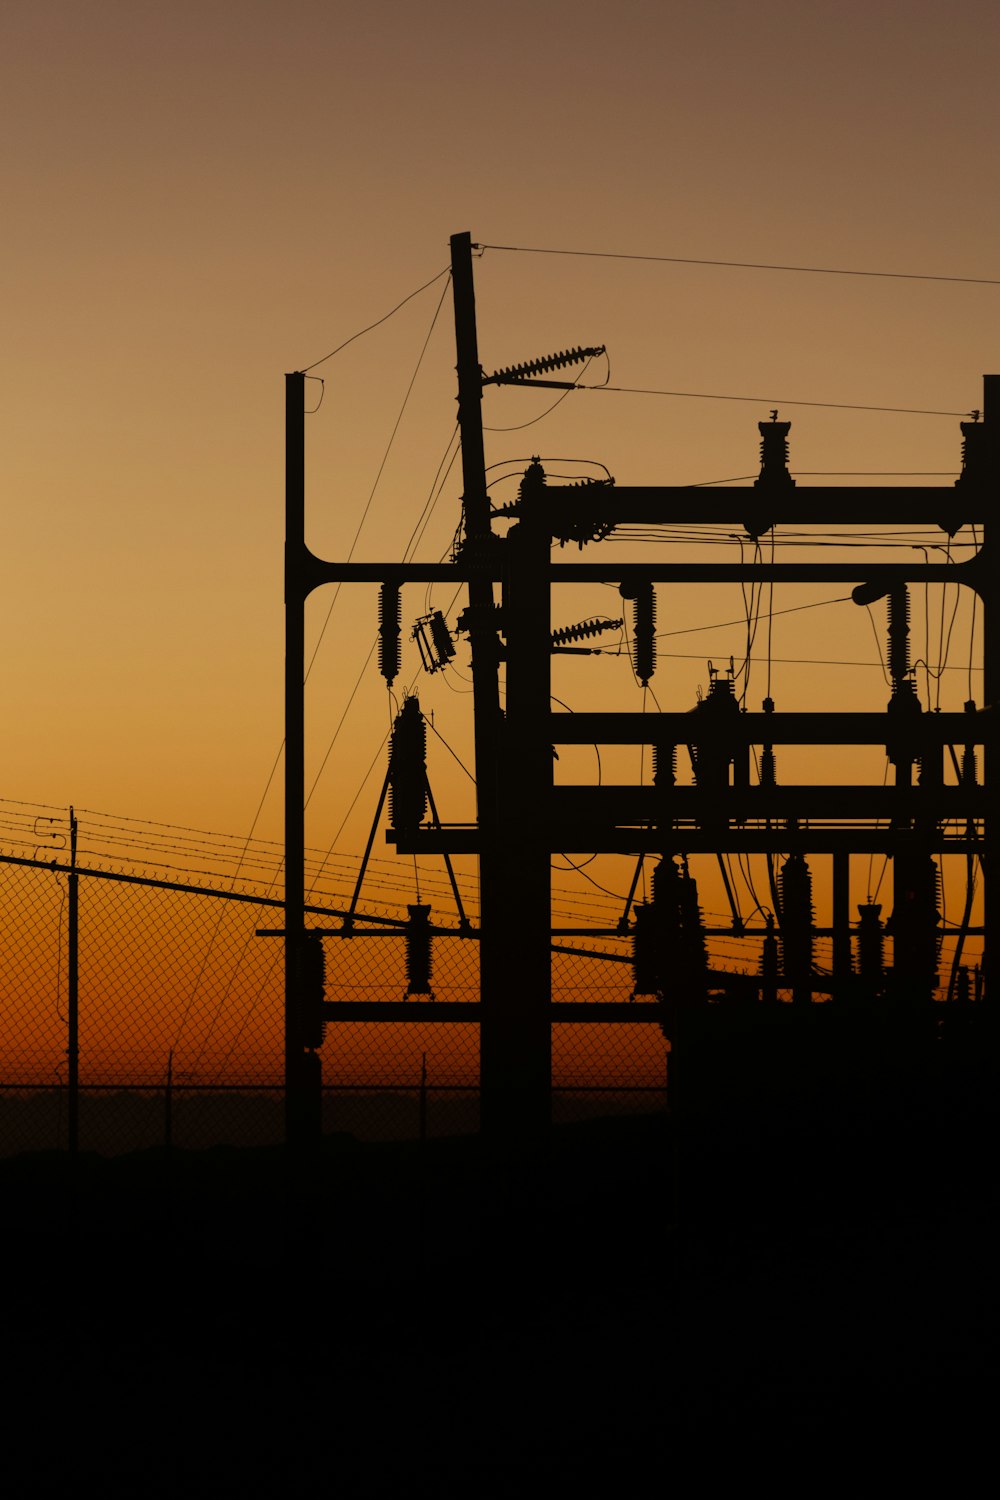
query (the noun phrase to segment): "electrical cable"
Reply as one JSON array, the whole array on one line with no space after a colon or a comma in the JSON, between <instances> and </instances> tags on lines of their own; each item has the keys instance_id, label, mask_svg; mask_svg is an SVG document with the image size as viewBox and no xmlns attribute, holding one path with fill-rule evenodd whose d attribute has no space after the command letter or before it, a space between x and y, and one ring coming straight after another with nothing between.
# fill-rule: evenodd
<instances>
[{"instance_id":1,"label":"electrical cable","mask_svg":"<svg viewBox=\"0 0 1000 1500\"><path fill-rule=\"evenodd\" d=\"M769 408L795 406L841 410L868 411L899 414L930 415L955 418L970 417L972 412L936 409L921 409L895 406L767 397L672 390L657 388L639 388L616 386L592 386L576 385L572 389L582 391L603 391L627 394L640 394L676 398L742 402L763 405Z\"/></svg>"},{"instance_id":2,"label":"electrical cable","mask_svg":"<svg viewBox=\"0 0 1000 1500\"><path fill-rule=\"evenodd\" d=\"M352 560L405 412L448 290L447 282L430 323L375 477L365 504L346 558L348 563ZM343 586L342 582L338 581L304 675L303 681L307 683Z\"/></svg>"},{"instance_id":3,"label":"electrical cable","mask_svg":"<svg viewBox=\"0 0 1000 1500\"><path fill-rule=\"evenodd\" d=\"M885 659L882 652L881 640L875 623L871 605L865 605L867 611L873 633L875 639L884 680L887 686L892 687L892 683L887 671L886 666Z\"/></svg>"},{"instance_id":4,"label":"electrical cable","mask_svg":"<svg viewBox=\"0 0 1000 1500\"><path fill-rule=\"evenodd\" d=\"M745 624L744 618L695 627L689 627L656 633L657 641L665 638L726 628ZM804 605L788 607L782 610L773 612L776 616L804 611L850 601L852 596L848 595ZM613 652L613 648L594 648L597 650Z\"/></svg>"},{"instance_id":5,"label":"electrical cable","mask_svg":"<svg viewBox=\"0 0 1000 1500\"><path fill-rule=\"evenodd\" d=\"M304 810L307 809L320 780L344 725L348 713L378 645L378 636L376 635L349 696L340 718L304 802Z\"/></svg>"},{"instance_id":6,"label":"electrical cable","mask_svg":"<svg viewBox=\"0 0 1000 1500\"><path fill-rule=\"evenodd\" d=\"M728 260L615 252L602 252L574 249L484 244L473 247L483 252L487 250L542 255L717 267L775 271L798 273L939 282L979 285L1000 285L1000 279L921 273L906 273L876 270L747 262Z\"/></svg>"},{"instance_id":7,"label":"electrical cable","mask_svg":"<svg viewBox=\"0 0 1000 1500\"><path fill-rule=\"evenodd\" d=\"M386 322L407 303L434 284L444 276L451 276L450 267L445 267L429 280L407 295L388 312L374 322L352 335L328 353L302 369L299 373L306 374L333 357L358 339Z\"/></svg>"},{"instance_id":8,"label":"electrical cable","mask_svg":"<svg viewBox=\"0 0 1000 1500\"><path fill-rule=\"evenodd\" d=\"M401 301L385 316L353 336L321 359L316 361L302 372L306 374L367 332L385 322L407 302L446 275L448 279L437 304L418 356L348 553L348 562L353 556L409 401L444 302L450 281L450 269L447 268ZM223 917L221 912L186 1007L174 1043L176 1049L209 960ZM304 682L308 681L343 585L338 582L314 648L304 673ZM335 744L360 682L359 678L329 745L304 805L308 806ZM283 740L265 787L247 839L248 845L258 821L284 749ZM220 1011L218 1007L202 1046L202 1053L210 1037ZM375 649L374 644L365 663L365 671ZM234 883L242 866L241 861L232 878Z\"/></svg>"},{"instance_id":9,"label":"electrical cable","mask_svg":"<svg viewBox=\"0 0 1000 1500\"><path fill-rule=\"evenodd\" d=\"M474 786L476 783L476 778L468 769L449 743L445 740L431 720L425 720L428 726L445 747Z\"/></svg>"},{"instance_id":10,"label":"electrical cable","mask_svg":"<svg viewBox=\"0 0 1000 1500\"><path fill-rule=\"evenodd\" d=\"M592 355L586 362L581 370L579 375L569 388L561 393L551 405L542 413L526 422L509 426L497 426L483 423L483 430L496 433L503 433L523 430L536 424L551 414L579 384L593 360Z\"/></svg>"}]
</instances>

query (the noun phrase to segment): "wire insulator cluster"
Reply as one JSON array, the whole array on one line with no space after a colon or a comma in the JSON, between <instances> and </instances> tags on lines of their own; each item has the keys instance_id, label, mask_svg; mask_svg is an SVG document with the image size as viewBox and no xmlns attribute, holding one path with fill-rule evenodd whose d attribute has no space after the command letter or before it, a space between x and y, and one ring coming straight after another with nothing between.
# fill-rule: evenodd
<instances>
[{"instance_id":1,"label":"wire insulator cluster","mask_svg":"<svg viewBox=\"0 0 1000 1500\"><path fill-rule=\"evenodd\" d=\"M939 867L930 855L905 852L894 855L894 906L885 928L893 937L893 986L900 994L921 993L929 996L937 983L941 884Z\"/></svg>"},{"instance_id":2,"label":"wire insulator cluster","mask_svg":"<svg viewBox=\"0 0 1000 1500\"><path fill-rule=\"evenodd\" d=\"M977 764L977 756L975 746L969 744L963 748L961 764L961 785L974 787L978 785Z\"/></svg>"},{"instance_id":3,"label":"wire insulator cluster","mask_svg":"<svg viewBox=\"0 0 1000 1500\"><path fill-rule=\"evenodd\" d=\"M624 623L623 619L592 619L573 625L559 628L551 633L551 645L557 646L594 637L611 630L620 629Z\"/></svg>"},{"instance_id":4,"label":"wire insulator cluster","mask_svg":"<svg viewBox=\"0 0 1000 1500\"><path fill-rule=\"evenodd\" d=\"M793 1000L807 1002L811 1001L813 968L813 925L812 878L808 865L801 854L793 853L785 862L779 874L780 899L782 923L781 936L782 966L786 983L793 988Z\"/></svg>"},{"instance_id":5,"label":"wire insulator cluster","mask_svg":"<svg viewBox=\"0 0 1000 1500\"><path fill-rule=\"evenodd\" d=\"M385 582L381 586L379 596L379 641L378 654L379 670L391 688L400 669L400 587L397 583Z\"/></svg>"},{"instance_id":6,"label":"wire insulator cluster","mask_svg":"<svg viewBox=\"0 0 1000 1500\"><path fill-rule=\"evenodd\" d=\"M773 746L766 743L762 748L759 777L761 787L773 789L776 785L776 761Z\"/></svg>"},{"instance_id":7,"label":"wire insulator cluster","mask_svg":"<svg viewBox=\"0 0 1000 1500\"><path fill-rule=\"evenodd\" d=\"M761 465L760 474L755 483L760 487L793 487L795 482L788 470L789 448L787 438L791 423L774 421L757 423L761 435L760 454Z\"/></svg>"},{"instance_id":8,"label":"wire insulator cluster","mask_svg":"<svg viewBox=\"0 0 1000 1500\"><path fill-rule=\"evenodd\" d=\"M889 674L894 686L906 680L910 672L909 647L910 617L910 603L909 592L905 584L891 589L888 595L888 662Z\"/></svg>"},{"instance_id":9,"label":"wire insulator cluster","mask_svg":"<svg viewBox=\"0 0 1000 1500\"><path fill-rule=\"evenodd\" d=\"M633 601L633 663L635 674L641 685L645 687L654 674L656 658L656 599L653 585L648 582L639 582L633 585L621 585L619 590L622 596Z\"/></svg>"},{"instance_id":10,"label":"wire insulator cluster","mask_svg":"<svg viewBox=\"0 0 1000 1500\"><path fill-rule=\"evenodd\" d=\"M764 1002L776 1003L779 973L778 944L775 929L775 918L770 914L766 919L766 931L762 946L760 966L761 984L761 997Z\"/></svg>"},{"instance_id":11,"label":"wire insulator cluster","mask_svg":"<svg viewBox=\"0 0 1000 1500\"><path fill-rule=\"evenodd\" d=\"M432 997L431 985L432 963L432 939L429 924L430 904L407 904L408 918L405 937L406 959L407 997L416 994Z\"/></svg>"},{"instance_id":12,"label":"wire insulator cluster","mask_svg":"<svg viewBox=\"0 0 1000 1500\"><path fill-rule=\"evenodd\" d=\"M997 466L997 444L991 423L974 420L960 423L962 435L962 468L956 485L978 485L995 479ZM943 528L954 534L949 526ZM980 414L975 412L977 419Z\"/></svg>"},{"instance_id":13,"label":"wire insulator cluster","mask_svg":"<svg viewBox=\"0 0 1000 1500\"><path fill-rule=\"evenodd\" d=\"M395 720L390 743L389 784L389 814L391 827L396 831L408 830L417 827L424 819L427 807L426 728L417 696L405 697L401 710Z\"/></svg>"},{"instance_id":14,"label":"wire insulator cluster","mask_svg":"<svg viewBox=\"0 0 1000 1500\"><path fill-rule=\"evenodd\" d=\"M524 362L510 367L505 367L484 378L484 384L502 384L529 378L585 361L605 353L605 346L577 347Z\"/></svg>"},{"instance_id":15,"label":"wire insulator cluster","mask_svg":"<svg viewBox=\"0 0 1000 1500\"><path fill-rule=\"evenodd\" d=\"M411 635L417 642L423 668L430 673L446 668L456 653L452 637L441 611L437 610L416 620Z\"/></svg>"},{"instance_id":16,"label":"wire insulator cluster","mask_svg":"<svg viewBox=\"0 0 1000 1500\"><path fill-rule=\"evenodd\" d=\"M859 922L857 932L858 956L858 972L865 987L874 992L880 991L884 981L884 942L885 928L881 918L882 905L873 903L859 904Z\"/></svg>"},{"instance_id":17,"label":"wire insulator cluster","mask_svg":"<svg viewBox=\"0 0 1000 1500\"><path fill-rule=\"evenodd\" d=\"M657 918L654 906L649 903L637 903L634 908L635 919L632 934L633 994L638 995L654 995L660 993L660 980L658 946Z\"/></svg>"},{"instance_id":18,"label":"wire insulator cluster","mask_svg":"<svg viewBox=\"0 0 1000 1500\"><path fill-rule=\"evenodd\" d=\"M676 785L677 761L677 744L654 744L652 748L652 773L654 786L672 786Z\"/></svg>"},{"instance_id":19,"label":"wire insulator cluster","mask_svg":"<svg viewBox=\"0 0 1000 1500\"><path fill-rule=\"evenodd\" d=\"M672 859L664 858L657 864L652 877L653 904L657 917L660 988L665 993L669 990L676 1001L689 1002L703 997L707 986L708 968L708 953L696 882L685 865L682 870Z\"/></svg>"}]
</instances>

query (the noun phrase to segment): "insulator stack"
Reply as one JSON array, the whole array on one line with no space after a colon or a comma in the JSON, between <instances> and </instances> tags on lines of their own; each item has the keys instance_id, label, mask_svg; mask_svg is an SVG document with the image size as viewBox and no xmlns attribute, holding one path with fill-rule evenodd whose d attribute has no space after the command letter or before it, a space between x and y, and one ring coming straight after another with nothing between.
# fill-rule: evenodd
<instances>
[{"instance_id":1,"label":"insulator stack","mask_svg":"<svg viewBox=\"0 0 1000 1500\"><path fill-rule=\"evenodd\" d=\"M596 357L605 352L605 346L586 347L577 347L501 369L484 379L484 384L502 384L526 379L572 365L581 363L588 359Z\"/></svg>"},{"instance_id":2,"label":"insulator stack","mask_svg":"<svg viewBox=\"0 0 1000 1500\"><path fill-rule=\"evenodd\" d=\"M788 469L789 452L787 439L791 423L777 421L775 412L771 421L758 423L758 429L761 436L760 450L761 470L754 486L762 488L786 488L796 485ZM746 527L752 536L759 536L770 527L770 522L761 521Z\"/></svg>"},{"instance_id":3,"label":"insulator stack","mask_svg":"<svg viewBox=\"0 0 1000 1500\"><path fill-rule=\"evenodd\" d=\"M653 744L652 752L653 784L659 786L672 786L676 785L677 761L677 745Z\"/></svg>"},{"instance_id":4,"label":"insulator stack","mask_svg":"<svg viewBox=\"0 0 1000 1500\"><path fill-rule=\"evenodd\" d=\"M759 777L761 787L772 788L776 787L776 764L773 746L766 743L762 748Z\"/></svg>"},{"instance_id":5,"label":"insulator stack","mask_svg":"<svg viewBox=\"0 0 1000 1500\"><path fill-rule=\"evenodd\" d=\"M315 1050L322 1046L325 1034L325 1023L323 1010L325 995L325 957L322 939L318 933L305 932L302 941L300 964L299 988L302 1023L302 1042L306 1048Z\"/></svg>"},{"instance_id":6,"label":"insulator stack","mask_svg":"<svg viewBox=\"0 0 1000 1500\"><path fill-rule=\"evenodd\" d=\"M400 586L394 583L384 582L381 586L379 596L379 647L378 652L379 670L390 687L398 674L400 665Z\"/></svg>"},{"instance_id":7,"label":"insulator stack","mask_svg":"<svg viewBox=\"0 0 1000 1500\"><path fill-rule=\"evenodd\" d=\"M395 831L410 830L418 826L425 818L427 806L426 742L426 728L417 696L405 697L401 710L395 720L390 743L389 786L389 813L391 826Z\"/></svg>"},{"instance_id":8,"label":"insulator stack","mask_svg":"<svg viewBox=\"0 0 1000 1500\"><path fill-rule=\"evenodd\" d=\"M703 994L707 983L708 955L702 914L698 898L697 884L685 865L680 878L680 906L682 926L686 941L686 948L690 961L690 980L694 989Z\"/></svg>"},{"instance_id":9,"label":"insulator stack","mask_svg":"<svg viewBox=\"0 0 1000 1500\"><path fill-rule=\"evenodd\" d=\"M591 638L612 630L620 629L624 623L623 619L592 619L573 625L559 628L551 633L551 645L556 646Z\"/></svg>"},{"instance_id":10,"label":"insulator stack","mask_svg":"<svg viewBox=\"0 0 1000 1500\"><path fill-rule=\"evenodd\" d=\"M523 502L537 496L546 489L547 479L544 467L536 455L523 473L519 484L518 493L519 501Z\"/></svg>"},{"instance_id":11,"label":"insulator stack","mask_svg":"<svg viewBox=\"0 0 1000 1500\"><path fill-rule=\"evenodd\" d=\"M960 428L963 435L961 455L961 471L957 483L970 483L982 478L986 467L983 461L988 444L988 430L985 425L979 422L977 412L973 421L960 423Z\"/></svg>"},{"instance_id":12,"label":"insulator stack","mask_svg":"<svg viewBox=\"0 0 1000 1500\"><path fill-rule=\"evenodd\" d=\"M977 762L975 747L971 745L966 745L963 750L961 765L961 785L973 787L978 785Z\"/></svg>"},{"instance_id":13,"label":"insulator stack","mask_svg":"<svg viewBox=\"0 0 1000 1500\"><path fill-rule=\"evenodd\" d=\"M731 702L735 704L735 674L731 658L728 672L724 675L709 662L710 685L707 703L714 708L720 703Z\"/></svg>"},{"instance_id":14,"label":"insulator stack","mask_svg":"<svg viewBox=\"0 0 1000 1500\"><path fill-rule=\"evenodd\" d=\"M778 948L774 917L769 915L766 919L766 931L762 946L760 971L761 977L761 998L766 1003L773 1003L777 1001L777 995L779 971Z\"/></svg>"},{"instance_id":15,"label":"insulator stack","mask_svg":"<svg viewBox=\"0 0 1000 1500\"><path fill-rule=\"evenodd\" d=\"M910 671L909 648L910 613L909 591L904 584L891 589L888 596L888 668L894 691L908 679Z\"/></svg>"},{"instance_id":16,"label":"insulator stack","mask_svg":"<svg viewBox=\"0 0 1000 1500\"><path fill-rule=\"evenodd\" d=\"M995 487L1000 467L1000 445L995 414L974 412L974 421L960 423L963 438L961 472L956 482L956 488L972 487L976 489ZM938 523L949 535L954 535L964 523L961 510L956 512L954 517ZM995 384L996 377L986 376L984 394L988 404L999 393ZM985 420L978 420L981 414Z\"/></svg>"},{"instance_id":17,"label":"insulator stack","mask_svg":"<svg viewBox=\"0 0 1000 1500\"><path fill-rule=\"evenodd\" d=\"M658 960L661 990L675 1001L686 1002L703 998L707 987L708 967L707 948L696 883L686 868L682 871L671 858L663 858L653 871L652 890L658 936Z\"/></svg>"},{"instance_id":18,"label":"insulator stack","mask_svg":"<svg viewBox=\"0 0 1000 1500\"><path fill-rule=\"evenodd\" d=\"M813 923L812 882L809 867L801 854L793 853L785 862L779 874L780 899L782 920L781 937L782 966L785 983L792 988L794 1001L808 1003L812 996L813 958Z\"/></svg>"},{"instance_id":19,"label":"insulator stack","mask_svg":"<svg viewBox=\"0 0 1000 1500\"><path fill-rule=\"evenodd\" d=\"M635 921L632 931L633 955L633 993L637 995L653 995L660 992L657 919L654 906L649 903L637 903L634 908Z\"/></svg>"},{"instance_id":20,"label":"insulator stack","mask_svg":"<svg viewBox=\"0 0 1000 1500\"><path fill-rule=\"evenodd\" d=\"M426 904L408 904L408 918L405 938L407 987L406 995L421 995L432 997L431 985L432 965L432 940L429 922L431 907Z\"/></svg>"},{"instance_id":21,"label":"insulator stack","mask_svg":"<svg viewBox=\"0 0 1000 1500\"><path fill-rule=\"evenodd\" d=\"M656 619L656 600L652 583L640 582L634 585L622 585L619 590L623 597L633 601L633 662L635 674L642 686L646 686L655 672L656 650L655 623Z\"/></svg>"},{"instance_id":22,"label":"insulator stack","mask_svg":"<svg viewBox=\"0 0 1000 1500\"><path fill-rule=\"evenodd\" d=\"M886 927L893 939L893 987L898 995L930 998L938 980L937 967L940 938L937 930L940 922L940 870L930 855L906 852L894 855L894 906Z\"/></svg>"},{"instance_id":23,"label":"insulator stack","mask_svg":"<svg viewBox=\"0 0 1000 1500\"><path fill-rule=\"evenodd\" d=\"M734 752L719 731L724 721L737 718L740 713L740 705L736 698L732 662L727 672L721 673L709 660L708 665L710 684L707 695L700 696L694 712L699 718L716 721L716 732L697 746L693 764L696 785L704 795L699 799L698 822L703 829L721 830L726 825L725 801L730 783L730 768L734 762Z\"/></svg>"},{"instance_id":24,"label":"insulator stack","mask_svg":"<svg viewBox=\"0 0 1000 1500\"><path fill-rule=\"evenodd\" d=\"M423 668L430 674L447 667L456 653L451 634L440 610L417 619L412 630L412 637L417 643Z\"/></svg>"},{"instance_id":25,"label":"insulator stack","mask_svg":"<svg viewBox=\"0 0 1000 1500\"><path fill-rule=\"evenodd\" d=\"M881 904L858 904L859 922L857 932L858 958L858 971L864 987L871 992L880 992L884 982L884 925L881 919Z\"/></svg>"},{"instance_id":26,"label":"insulator stack","mask_svg":"<svg viewBox=\"0 0 1000 1500\"><path fill-rule=\"evenodd\" d=\"M438 660L443 667L456 653L451 634L440 610L436 610L431 615L430 624L431 636Z\"/></svg>"}]
</instances>

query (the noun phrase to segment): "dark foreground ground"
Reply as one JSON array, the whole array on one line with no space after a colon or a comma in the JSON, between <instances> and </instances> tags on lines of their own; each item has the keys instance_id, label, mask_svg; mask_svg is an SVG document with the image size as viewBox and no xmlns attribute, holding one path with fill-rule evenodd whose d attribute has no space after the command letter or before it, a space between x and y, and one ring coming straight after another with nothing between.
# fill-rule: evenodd
<instances>
[{"instance_id":1,"label":"dark foreground ground","mask_svg":"<svg viewBox=\"0 0 1000 1500\"><path fill-rule=\"evenodd\" d=\"M6 1492L177 1495L305 1494L712 1494L734 1482L753 1493L867 1492L945 1467L950 1493L978 1490L981 1462L996 1446L997 1231L994 1223L996 1134L995 1094L980 1082L937 1097L902 1087L866 1101L775 1098L756 1110L691 1115L677 1131L666 1118L623 1118L558 1129L546 1149L490 1151L474 1138L379 1146L330 1137L310 1161L290 1162L280 1150L150 1151L112 1160L31 1154L0 1164L6 1401L0 1467Z\"/></svg>"}]
</instances>

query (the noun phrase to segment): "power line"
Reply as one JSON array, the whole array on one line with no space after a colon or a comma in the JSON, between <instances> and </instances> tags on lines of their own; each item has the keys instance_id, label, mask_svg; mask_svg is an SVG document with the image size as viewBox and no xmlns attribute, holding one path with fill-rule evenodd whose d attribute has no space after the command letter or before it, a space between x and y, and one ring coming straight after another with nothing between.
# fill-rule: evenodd
<instances>
[{"instance_id":1,"label":"power line","mask_svg":"<svg viewBox=\"0 0 1000 1500\"><path fill-rule=\"evenodd\" d=\"M745 627L746 621L744 617L739 619L714 624L695 627L691 627L663 632L657 632L657 639L724 628L737 625ZM794 613L849 601L852 597L850 595L803 605L790 607L771 612L773 617L790 613Z\"/></svg>"},{"instance_id":2,"label":"power line","mask_svg":"<svg viewBox=\"0 0 1000 1500\"><path fill-rule=\"evenodd\" d=\"M658 263L776 271L807 274L850 276L996 286L1000 285L1000 279L921 273L911 273L864 269L748 262L714 259L615 252L602 252L574 249L483 244L473 246L480 251L493 250L517 253Z\"/></svg>"},{"instance_id":3,"label":"power line","mask_svg":"<svg viewBox=\"0 0 1000 1500\"><path fill-rule=\"evenodd\" d=\"M783 658L773 657L772 661L776 664L820 665L841 667L881 669L881 663L852 660L814 658ZM704 661L704 653L659 652L664 659ZM949 666L945 664L940 670L967 673L969 669L965 666ZM982 667L972 666L971 671L980 673L984 671ZM744 625L745 621L740 621L739 624ZM933 675L937 674L931 669Z\"/></svg>"},{"instance_id":4,"label":"power line","mask_svg":"<svg viewBox=\"0 0 1000 1500\"><path fill-rule=\"evenodd\" d=\"M352 560L395 440L444 302L447 291L446 283L422 345L399 410L347 555L347 563ZM303 678L307 683L343 585L338 582Z\"/></svg>"},{"instance_id":5,"label":"power line","mask_svg":"<svg viewBox=\"0 0 1000 1500\"><path fill-rule=\"evenodd\" d=\"M306 374L339 353L350 344L387 321L407 303L446 275L450 275L450 267L445 267L429 280L407 295L388 312L371 324L352 335L324 356L303 368L299 373Z\"/></svg>"},{"instance_id":6,"label":"power line","mask_svg":"<svg viewBox=\"0 0 1000 1500\"><path fill-rule=\"evenodd\" d=\"M934 415L959 418L970 416L971 412L950 410L906 408L893 406L780 398L671 390L656 388L636 388L607 385L596 386L576 385L570 389L582 391L601 391L630 394L644 394L664 397L742 402L767 406L771 408L793 406L843 410L869 411L921 415Z\"/></svg>"}]
</instances>

